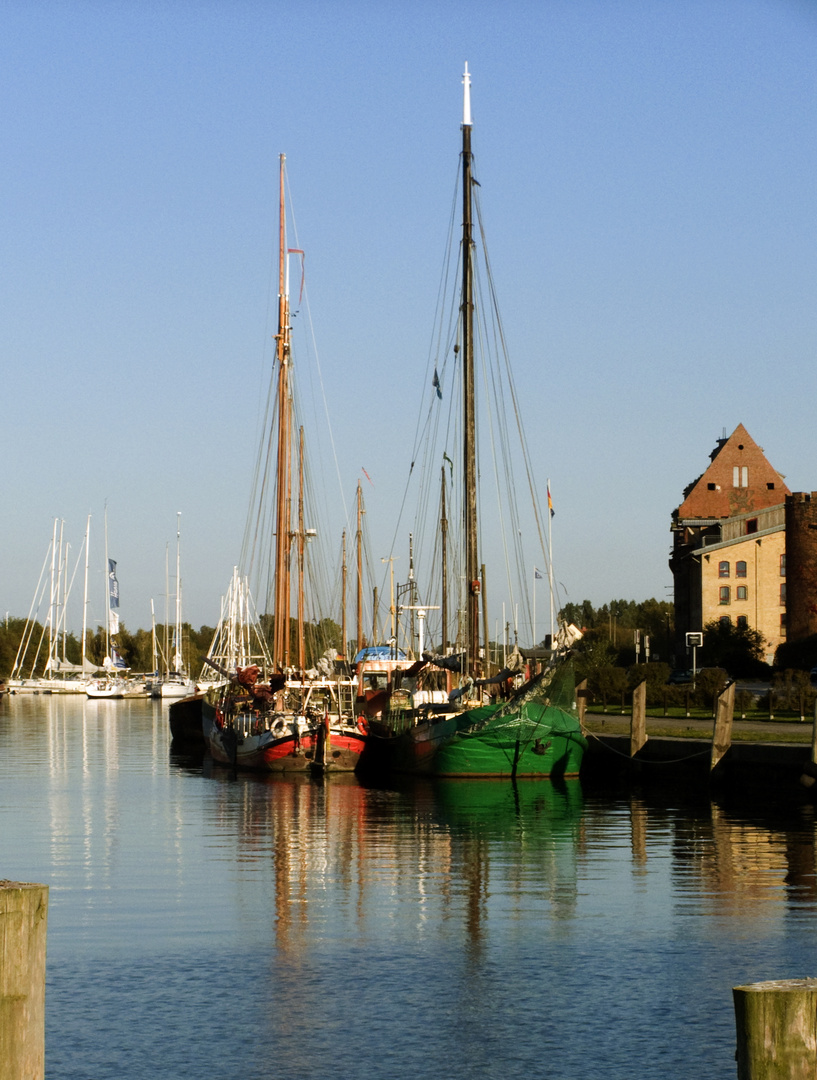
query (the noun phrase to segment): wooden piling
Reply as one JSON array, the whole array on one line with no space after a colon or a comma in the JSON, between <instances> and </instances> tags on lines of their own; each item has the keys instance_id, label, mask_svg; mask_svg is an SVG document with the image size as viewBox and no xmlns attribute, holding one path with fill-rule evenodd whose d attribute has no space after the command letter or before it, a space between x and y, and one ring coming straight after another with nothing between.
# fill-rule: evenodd
<instances>
[{"instance_id":1,"label":"wooden piling","mask_svg":"<svg viewBox=\"0 0 817 1080\"><path fill-rule=\"evenodd\" d=\"M814 705L811 750L810 760L804 764L800 780L801 785L807 788L813 788L817 782L817 699L815 699Z\"/></svg>"},{"instance_id":2,"label":"wooden piling","mask_svg":"<svg viewBox=\"0 0 817 1080\"><path fill-rule=\"evenodd\" d=\"M575 686L576 701L579 723L583 725L586 711L588 694L587 683L587 679L583 679Z\"/></svg>"},{"instance_id":3,"label":"wooden piling","mask_svg":"<svg viewBox=\"0 0 817 1080\"><path fill-rule=\"evenodd\" d=\"M48 886L0 880L0 1080L44 1080L45 972Z\"/></svg>"},{"instance_id":4,"label":"wooden piling","mask_svg":"<svg viewBox=\"0 0 817 1080\"><path fill-rule=\"evenodd\" d=\"M644 745L647 741L646 722L646 679L634 688L633 695L630 746L630 756L633 757Z\"/></svg>"},{"instance_id":5,"label":"wooden piling","mask_svg":"<svg viewBox=\"0 0 817 1080\"><path fill-rule=\"evenodd\" d=\"M735 684L732 680L718 696L716 702L716 711L713 733L710 768L714 769L731 746L731 741L735 694Z\"/></svg>"},{"instance_id":6,"label":"wooden piling","mask_svg":"<svg viewBox=\"0 0 817 1080\"><path fill-rule=\"evenodd\" d=\"M761 982L732 988L736 1021L738 1080L813 1080L817 1073L817 979L810 978Z\"/></svg>"}]
</instances>

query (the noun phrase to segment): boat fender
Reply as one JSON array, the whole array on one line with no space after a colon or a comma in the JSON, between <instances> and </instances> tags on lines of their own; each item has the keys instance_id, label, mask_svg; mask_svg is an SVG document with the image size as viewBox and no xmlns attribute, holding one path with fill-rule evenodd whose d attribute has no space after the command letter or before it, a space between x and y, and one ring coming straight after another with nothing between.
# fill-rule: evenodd
<instances>
[{"instance_id":1,"label":"boat fender","mask_svg":"<svg viewBox=\"0 0 817 1080\"><path fill-rule=\"evenodd\" d=\"M480 580L476 579L471 582L470 590L472 595L478 595L481 590Z\"/></svg>"}]
</instances>

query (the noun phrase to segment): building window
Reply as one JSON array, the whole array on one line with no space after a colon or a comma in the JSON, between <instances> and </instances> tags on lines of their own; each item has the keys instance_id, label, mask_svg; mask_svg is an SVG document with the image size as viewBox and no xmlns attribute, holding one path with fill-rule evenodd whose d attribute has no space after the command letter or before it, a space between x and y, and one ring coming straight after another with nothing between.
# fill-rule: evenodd
<instances>
[{"instance_id":1,"label":"building window","mask_svg":"<svg viewBox=\"0 0 817 1080\"><path fill-rule=\"evenodd\" d=\"M767 490L774 490L775 488L775 483L773 482L767 482Z\"/></svg>"},{"instance_id":2,"label":"building window","mask_svg":"<svg viewBox=\"0 0 817 1080\"><path fill-rule=\"evenodd\" d=\"M719 603L722 605L730 603L730 589L727 585L719 588Z\"/></svg>"},{"instance_id":3,"label":"building window","mask_svg":"<svg viewBox=\"0 0 817 1080\"><path fill-rule=\"evenodd\" d=\"M736 596L737 600L744 600L744 601L748 599L748 590L746 586L738 586L736 590Z\"/></svg>"},{"instance_id":4,"label":"building window","mask_svg":"<svg viewBox=\"0 0 817 1080\"><path fill-rule=\"evenodd\" d=\"M728 561L720 561L719 564L718 573L720 578L728 578L730 575L730 565Z\"/></svg>"},{"instance_id":5,"label":"building window","mask_svg":"<svg viewBox=\"0 0 817 1080\"><path fill-rule=\"evenodd\" d=\"M746 525L746 534L755 534L758 530L758 521L756 518L747 520Z\"/></svg>"},{"instance_id":6,"label":"building window","mask_svg":"<svg viewBox=\"0 0 817 1080\"><path fill-rule=\"evenodd\" d=\"M786 584L782 583L780 586L780 604L785 606L786 602Z\"/></svg>"},{"instance_id":7,"label":"building window","mask_svg":"<svg viewBox=\"0 0 817 1080\"><path fill-rule=\"evenodd\" d=\"M786 576L786 554L784 553L780 555L780 576Z\"/></svg>"},{"instance_id":8,"label":"building window","mask_svg":"<svg viewBox=\"0 0 817 1080\"><path fill-rule=\"evenodd\" d=\"M746 615L741 615L737 617L736 622L738 629L748 629L748 619Z\"/></svg>"},{"instance_id":9,"label":"building window","mask_svg":"<svg viewBox=\"0 0 817 1080\"><path fill-rule=\"evenodd\" d=\"M736 561L736 578L747 578L747 565L746 561Z\"/></svg>"},{"instance_id":10,"label":"building window","mask_svg":"<svg viewBox=\"0 0 817 1080\"><path fill-rule=\"evenodd\" d=\"M786 636L787 629L786 622L786 613L780 615L780 637Z\"/></svg>"},{"instance_id":11,"label":"building window","mask_svg":"<svg viewBox=\"0 0 817 1080\"><path fill-rule=\"evenodd\" d=\"M731 620L729 616L723 616L719 618L719 622L720 626L724 628L731 627Z\"/></svg>"},{"instance_id":12,"label":"building window","mask_svg":"<svg viewBox=\"0 0 817 1080\"><path fill-rule=\"evenodd\" d=\"M740 487L744 488L748 487L748 467L744 466L733 466L733 487L737 488Z\"/></svg>"}]
</instances>

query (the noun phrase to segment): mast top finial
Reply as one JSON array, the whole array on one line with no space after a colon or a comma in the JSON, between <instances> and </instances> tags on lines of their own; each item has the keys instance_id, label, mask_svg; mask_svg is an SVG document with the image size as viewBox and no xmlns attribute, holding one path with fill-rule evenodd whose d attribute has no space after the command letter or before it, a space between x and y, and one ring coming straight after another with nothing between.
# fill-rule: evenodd
<instances>
[{"instance_id":1,"label":"mast top finial","mask_svg":"<svg viewBox=\"0 0 817 1080\"><path fill-rule=\"evenodd\" d=\"M464 90L463 107L463 126L472 126L471 112L470 93L471 78L468 69L468 65L466 61L462 82Z\"/></svg>"}]
</instances>

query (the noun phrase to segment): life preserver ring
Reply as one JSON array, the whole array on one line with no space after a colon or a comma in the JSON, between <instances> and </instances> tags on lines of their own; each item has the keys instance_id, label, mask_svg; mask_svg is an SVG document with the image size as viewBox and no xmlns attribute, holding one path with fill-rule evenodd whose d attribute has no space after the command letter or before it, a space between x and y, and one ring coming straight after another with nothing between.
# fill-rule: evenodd
<instances>
[{"instance_id":1,"label":"life preserver ring","mask_svg":"<svg viewBox=\"0 0 817 1080\"><path fill-rule=\"evenodd\" d=\"M368 734L368 726L363 716L362 715L357 717L357 727L359 731L363 734Z\"/></svg>"},{"instance_id":2,"label":"life preserver ring","mask_svg":"<svg viewBox=\"0 0 817 1080\"><path fill-rule=\"evenodd\" d=\"M473 595L478 595L481 590L481 585L479 579L475 579L471 581L470 590Z\"/></svg>"}]
</instances>

